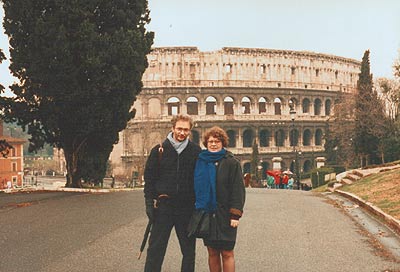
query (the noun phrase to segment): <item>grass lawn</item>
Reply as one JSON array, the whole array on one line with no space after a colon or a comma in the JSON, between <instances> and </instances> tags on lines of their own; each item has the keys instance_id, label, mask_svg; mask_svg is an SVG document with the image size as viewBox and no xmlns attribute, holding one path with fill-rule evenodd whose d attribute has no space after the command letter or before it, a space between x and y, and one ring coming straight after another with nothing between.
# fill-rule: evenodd
<instances>
[{"instance_id":1,"label":"grass lawn","mask_svg":"<svg viewBox=\"0 0 400 272\"><path fill-rule=\"evenodd\" d=\"M388 171L382 172L365 177L358 181L350 185L345 185L339 189L341 190L352 193L358 196L364 200L369 202L378 207L386 213L392 216L398 220L400 220L400 169L394 169Z\"/></svg>"}]
</instances>

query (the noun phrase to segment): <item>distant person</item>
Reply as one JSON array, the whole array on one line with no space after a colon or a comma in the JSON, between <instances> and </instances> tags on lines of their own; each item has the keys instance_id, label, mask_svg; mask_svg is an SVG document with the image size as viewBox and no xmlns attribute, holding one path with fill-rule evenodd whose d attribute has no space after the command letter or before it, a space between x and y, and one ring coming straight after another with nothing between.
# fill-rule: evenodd
<instances>
[{"instance_id":1,"label":"distant person","mask_svg":"<svg viewBox=\"0 0 400 272\"><path fill-rule=\"evenodd\" d=\"M279 174L276 174L274 177L275 181L274 186L275 184L275 189L280 189L281 179Z\"/></svg>"},{"instance_id":2,"label":"distant person","mask_svg":"<svg viewBox=\"0 0 400 272\"><path fill-rule=\"evenodd\" d=\"M288 185L288 182L289 178L287 174L285 173L282 178L282 187L283 189L287 189Z\"/></svg>"},{"instance_id":3,"label":"distant person","mask_svg":"<svg viewBox=\"0 0 400 272\"><path fill-rule=\"evenodd\" d=\"M205 132L203 139L203 144L208 148L201 152L196 164L195 175L196 209L204 210L208 213L212 213L216 223L210 224L210 235L202 240L207 248L209 269L211 272L218 271L231 272L235 271L234 249L239 221L243 213L243 209L245 200L245 189L242 176L242 171L240 163L233 154L225 149L228 144L228 137L225 131L219 127L215 126Z\"/></svg>"},{"instance_id":4,"label":"distant person","mask_svg":"<svg viewBox=\"0 0 400 272\"><path fill-rule=\"evenodd\" d=\"M146 209L146 213L152 225L144 272L160 272L162 266L172 228L175 227L175 231L178 238L181 251L183 255L181 266L181 271L186 272L193 272L195 265L195 237L188 237L187 227L194 209L194 169L197 157L201 150L199 146L188 139L193 125L191 117L184 115L177 115L172 120L172 126L171 131L163 143L152 148L150 155L146 163L144 175L145 182L144 193Z\"/></svg>"},{"instance_id":5,"label":"distant person","mask_svg":"<svg viewBox=\"0 0 400 272\"><path fill-rule=\"evenodd\" d=\"M293 188L294 180L293 176L291 176L288 181L288 189L292 190Z\"/></svg>"},{"instance_id":6,"label":"distant person","mask_svg":"<svg viewBox=\"0 0 400 272\"><path fill-rule=\"evenodd\" d=\"M275 180L273 176L272 175L268 175L267 173L267 180L268 188L273 188Z\"/></svg>"}]
</instances>

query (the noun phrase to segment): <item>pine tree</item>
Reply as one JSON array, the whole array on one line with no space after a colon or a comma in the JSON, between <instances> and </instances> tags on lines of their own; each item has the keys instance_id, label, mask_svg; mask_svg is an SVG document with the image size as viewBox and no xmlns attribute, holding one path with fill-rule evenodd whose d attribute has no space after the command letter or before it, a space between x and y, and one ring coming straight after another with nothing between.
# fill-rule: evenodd
<instances>
[{"instance_id":1,"label":"pine tree","mask_svg":"<svg viewBox=\"0 0 400 272\"><path fill-rule=\"evenodd\" d=\"M4 24L6 34L10 37L11 72L19 79L20 84L14 84L11 88L16 97L12 99L1 99L5 117L11 121L16 121L30 133L30 150L37 150L47 143L64 150L68 174L67 187L79 187L83 172L93 172L84 168L94 164L81 165L88 157L100 159L96 165L103 168L114 143L118 142L118 132L125 128L127 123L134 115L131 107L142 86L141 77L147 66L146 56L150 51L154 33L147 32L145 26L150 20L146 0L105 1L95 0L78 1L74 0L45 1L27 0L3 0L5 13Z\"/></svg>"},{"instance_id":2,"label":"pine tree","mask_svg":"<svg viewBox=\"0 0 400 272\"><path fill-rule=\"evenodd\" d=\"M258 177L258 166L259 160L258 158L259 154L258 145L256 140L254 140L253 143L252 147L251 162L250 161L251 169L251 174L256 177L256 180L259 180L260 177Z\"/></svg>"},{"instance_id":3,"label":"pine tree","mask_svg":"<svg viewBox=\"0 0 400 272\"><path fill-rule=\"evenodd\" d=\"M369 50L367 50L364 54L361 65L361 70L357 84L357 94L355 100L355 137L354 139L355 153L359 156L360 160L361 166L367 165L371 163L381 163L382 144L381 141L388 127L387 121L388 121L387 117L385 114L383 103L378 97L373 88L372 74L370 73Z\"/></svg>"}]
</instances>

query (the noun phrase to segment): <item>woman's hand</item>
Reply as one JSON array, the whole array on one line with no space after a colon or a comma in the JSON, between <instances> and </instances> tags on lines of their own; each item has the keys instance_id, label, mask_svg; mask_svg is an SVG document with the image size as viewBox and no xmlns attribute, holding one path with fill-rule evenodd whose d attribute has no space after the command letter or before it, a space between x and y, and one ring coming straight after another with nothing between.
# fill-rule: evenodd
<instances>
[{"instance_id":1,"label":"woman's hand","mask_svg":"<svg viewBox=\"0 0 400 272\"><path fill-rule=\"evenodd\" d=\"M231 219L230 222L231 227L235 228L238 227L239 223L239 220Z\"/></svg>"}]
</instances>

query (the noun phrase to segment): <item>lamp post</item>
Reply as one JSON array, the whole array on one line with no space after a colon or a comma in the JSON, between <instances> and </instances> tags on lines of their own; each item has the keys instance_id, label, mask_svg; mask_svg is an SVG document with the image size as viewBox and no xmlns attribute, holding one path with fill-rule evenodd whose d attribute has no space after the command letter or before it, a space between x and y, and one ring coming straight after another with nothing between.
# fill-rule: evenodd
<instances>
[{"instance_id":1,"label":"lamp post","mask_svg":"<svg viewBox=\"0 0 400 272\"><path fill-rule=\"evenodd\" d=\"M297 185L299 191L301 188L300 189L301 185L300 187L301 183L300 185L301 177L301 173L302 169L301 162L301 157L302 153L300 150L298 153L298 178Z\"/></svg>"},{"instance_id":2,"label":"lamp post","mask_svg":"<svg viewBox=\"0 0 400 272\"><path fill-rule=\"evenodd\" d=\"M293 152L294 160L293 158L294 163L293 165L294 169L292 169L296 172L297 180L297 188L300 189L300 172L298 164L298 155L296 151L295 132L295 122L296 112L294 108L294 104L292 100L289 100L289 112L292 123L292 127L290 135L290 140L293 147Z\"/></svg>"}]
</instances>

